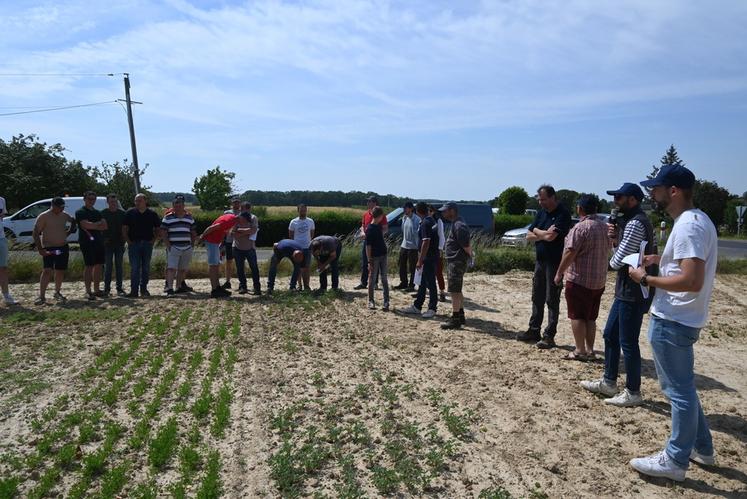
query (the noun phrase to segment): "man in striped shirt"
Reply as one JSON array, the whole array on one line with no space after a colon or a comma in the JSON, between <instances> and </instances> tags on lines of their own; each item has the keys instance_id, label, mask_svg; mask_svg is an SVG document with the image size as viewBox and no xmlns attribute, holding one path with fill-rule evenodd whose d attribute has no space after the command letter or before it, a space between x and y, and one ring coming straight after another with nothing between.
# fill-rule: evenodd
<instances>
[{"instance_id":1,"label":"man in striped shirt","mask_svg":"<svg viewBox=\"0 0 747 499\"><path fill-rule=\"evenodd\" d=\"M607 396L605 403L620 407L639 406L643 401L640 393L641 377L641 358L639 346L639 337L643 316L648 310L652 300L654 290L650 288L648 299L644 298L640 286L631 279L628 273L629 266L622 262L625 257L639 253L642 241L647 241L645 254L656 254L656 245L653 226L640 205L644 195L640 187L632 183L626 183L618 189L606 192L614 197L614 203L623 215L610 220L608 235L616 247L615 251L610 261L610 265L617 273L615 292L615 299L610 310L604 333L605 347L605 370L603 379L592 381L582 381L581 386L589 391ZM621 348L626 372L626 385L624 390L618 393L617 382ZM648 274L657 275L657 268L647 268Z\"/></svg>"},{"instance_id":2,"label":"man in striped shirt","mask_svg":"<svg viewBox=\"0 0 747 499\"><path fill-rule=\"evenodd\" d=\"M170 296L185 291L183 283L192 258L193 244L196 237L195 222L193 218L185 209L185 201L183 196L177 195L173 202L173 210L164 217L161 224L162 236L166 246L167 256L166 294ZM173 286L175 275L177 283L176 292Z\"/></svg>"}]
</instances>

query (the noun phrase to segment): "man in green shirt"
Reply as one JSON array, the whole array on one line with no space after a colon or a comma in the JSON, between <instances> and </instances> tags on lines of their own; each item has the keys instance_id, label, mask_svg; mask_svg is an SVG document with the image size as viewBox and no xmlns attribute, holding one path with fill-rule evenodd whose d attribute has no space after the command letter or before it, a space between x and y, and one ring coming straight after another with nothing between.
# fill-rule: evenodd
<instances>
[{"instance_id":1,"label":"man in green shirt","mask_svg":"<svg viewBox=\"0 0 747 499\"><path fill-rule=\"evenodd\" d=\"M116 194L111 193L107 197L108 208L101 212L103 218L107 224L107 228L104 232L105 261L104 272L104 294L108 296L111 292L112 271L114 267L116 278L116 292L118 296L123 296L126 294L123 288L123 257L125 246L122 234L122 228L125 212L120 206Z\"/></svg>"},{"instance_id":2,"label":"man in green shirt","mask_svg":"<svg viewBox=\"0 0 747 499\"><path fill-rule=\"evenodd\" d=\"M101 272L105 259L104 233L107 229L107 223L101 212L94 207L97 197L93 191L87 191L84 195L84 206L76 211L75 219L79 226L79 244L84 260L84 278L87 299L92 301L104 295L100 288Z\"/></svg>"}]
</instances>

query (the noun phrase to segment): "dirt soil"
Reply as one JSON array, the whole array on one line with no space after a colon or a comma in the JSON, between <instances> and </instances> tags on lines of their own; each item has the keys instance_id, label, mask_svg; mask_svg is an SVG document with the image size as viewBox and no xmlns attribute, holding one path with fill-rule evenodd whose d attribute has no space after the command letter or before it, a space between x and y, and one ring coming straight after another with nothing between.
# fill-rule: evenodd
<instances>
[{"instance_id":1,"label":"dirt soil","mask_svg":"<svg viewBox=\"0 0 747 499\"><path fill-rule=\"evenodd\" d=\"M642 338L644 406L627 409L612 408L579 387L579 381L600 378L604 361L584 363L563 360L572 343L563 303L557 350L541 351L513 338L526 327L530 311L531 274L514 272L499 277L472 273L465 278L467 327L451 333L437 327L450 311L450 303L440 303L436 320L424 320L399 313L413 301L408 294L392 291L393 312L367 309L365 292L352 290L355 280L343 278L344 295L322 300L278 292L274 298L235 295L228 300L155 296L135 301L121 298L85 303L80 283L65 283L69 304L33 306L34 285L12 286L22 306L0 309L0 479L14 483L18 497L70 495L71 490L104 497L200 496L249 497L307 496L328 497L428 496L449 498L520 497L747 497L747 332L747 276L718 275L709 322L695 348L698 389L713 435L719 466L708 468L692 465L684 483L643 478L628 466L629 459L660 451L670 432L670 406L660 391L646 335L648 317L644 321ZM171 416L179 423L173 451L165 466L153 467L153 439ZM216 431L218 391L225 386L233 393L225 432ZM218 494L210 492L209 452L219 451ZM202 458L192 474L185 472L180 451L191 446ZM199 417L195 406L207 381L211 405L207 416ZM150 407L149 434L140 448L133 438ZM107 461L103 468L89 473L85 457L100 451ZM86 441L82 425L69 415L77 414L97 428L94 437ZM107 424L120 424L123 433L106 448ZM601 327L612 300L612 275L602 301ZM66 444L77 448L71 463L60 457ZM190 359L203 351L205 360L190 370ZM196 291L206 292L207 281L193 281ZM604 350L600 331L596 351ZM152 359L162 354L162 366Z\"/></svg>"}]
</instances>

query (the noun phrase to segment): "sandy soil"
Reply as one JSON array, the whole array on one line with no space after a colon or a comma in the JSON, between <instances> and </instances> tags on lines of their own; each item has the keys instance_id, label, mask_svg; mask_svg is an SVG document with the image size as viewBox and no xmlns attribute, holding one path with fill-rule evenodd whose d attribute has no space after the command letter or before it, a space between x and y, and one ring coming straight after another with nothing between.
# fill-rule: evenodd
<instances>
[{"instance_id":1,"label":"sandy soil","mask_svg":"<svg viewBox=\"0 0 747 499\"><path fill-rule=\"evenodd\" d=\"M24 305L14 311L41 311L43 320L19 322L11 309L0 310L0 478L18 477L21 497L38 488L42 476L55 462L54 451L33 471L24 459L35 454L39 441L74 410L101 409L105 419L121 423L126 436L113 446L108 469L129 462L122 495L134 495L139 485L151 483L161 496L181 477L177 458L158 473L148 467L147 449L137 452L127 442L146 403L154 397L155 385L169 366L169 359L140 400L131 393L135 384L146 377L147 365L126 365L108 380L104 362L93 378L83 375L112 344L131 345L144 321L157 314L171 317L168 329L157 334L149 330L135 350L149 361L155 353L173 348L189 355L234 347L239 355L232 369L224 359L213 380L213 394L224 384L232 386L231 420L224 436L215 436L184 407L192 406L208 373L208 360L189 377L186 360L176 366L177 376L152 423L155 430L172 414L179 420L179 446L186 445L190 430L198 427L203 437L197 446L205 456L211 448L220 451L222 494L227 497L278 497L281 493L272 460L288 441L297 449L318 430L343 432L339 442L328 436L314 441L333 450L314 471L302 475L296 484L299 494L340 497L347 475L341 463L349 456L358 490L367 497L378 497L376 466L393 467L392 443L402 443L412 456L431 445L452 441L454 449L425 486L396 485L394 496L477 497L483 490L500 487L520 497L747 497L747 379L744 368L747 352L746 277L718 276L710 320L695 348L698 390L714 436L719 466L710 469L692 465L684 483L642 478L627 465L628 459L661 450L669 434L669 406L659 390L648 343L642 334L644 407L615 409L578 387L579 381L601 377L603 362L581 363L561 360L572 344L568 320L562 319L557 340L562 348L544 352L514 340L515 334L525 329L530 309L531 274L515 272L502 276L470 275L464 280L468 326L457 332L442 332L437 324L448 313L449 303L441 304L438 320L424 320L399 313L367 310L365 293L352 291L324 304L281 294L278 298L237 297L227 300L153 298L134 302L123 299L85 304L77 284L66 284L71 302L67 305L32 306L33 286L13 287ZM120 399L111 406L86 394L116 379L124 379ZM82 476L80 464L65 468L48 495L65 494ZM457 436L448 426L445 405L468 422L468 430ZM222 339L212 332L222 322L230 325L235 318L239 328ZM175 388L191 378L195 385L187 399L180 401ZM413 298L396 291L391 295L395 310L408 306ZM204 466L186 488L187 496L194 496L205 473ZM50 315L60 310L95 310L89 317ZM612 298L611 279L602 306L602 325ZM91 481L88 494L100 493L105 476ZM289 411L290 430L276 423L281 412ZM102 444L95 441L80 449L84 456ZM364 429L366 437L349 437L355 425ZM343 288L350 290L356 282L344 278ZM207 289L207 283L194 281L198 291ZM408 442L406 428L417 428ZM596 350L604 349L600 332ZM433 439L424 437L430 427Z\"/></svg>"}]
</instances>

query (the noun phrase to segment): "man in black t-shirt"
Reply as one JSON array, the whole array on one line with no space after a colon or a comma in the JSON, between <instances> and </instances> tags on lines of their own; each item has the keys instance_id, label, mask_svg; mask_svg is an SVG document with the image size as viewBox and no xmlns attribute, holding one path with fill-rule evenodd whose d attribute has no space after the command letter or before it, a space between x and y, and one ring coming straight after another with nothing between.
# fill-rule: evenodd
<instances>
[{"instance_id":1,"label":"man in black t-shirt","mask_svg":"<svg viewBox=\"0 0 747 499\"><path fill-rule=\"evenodd\" d=\"M433 318L436 314L438 299L438 291L436 281L436 268L439 257L440 259L439 238L436 219L428 215L428 207L426 203L421 202L416 205L416 213L422 219L419 230L420 248L416 269L422 273L417 295L413 306L403 311L408 314L420 314L424 318ZM427 311L420 313L425 302L426 290L428 291L429 301Z\"/></svg>"},{"instance_id":2,"label":"man in black t-shirt","mask_svg":"<svg viewBox=\"0 0 747 499\"><path fill-rule=\"evenodd\" d=\"M135 196L135 207L128 210L124 219L122 229L123 237L128 244L128 255L131 267L131 290L128 296L132 298L138 297L138 290L141 296L151 296L147 289L153 246L162 220L154 211L147 207L147 197L141 193Z\"/></svg>"},{"instance_id":3,"label":"man in black t-shirt","mask_svg":"<svg viewBox=\"0 0 747 499\"><path fill-rule=\"evenodd\" d=\"M106 220L102 216L101 212L94 207L97 197L93 191L87 191L84 195L84 206L75 212L75 219L80 229L79 234L79 244L84 260L84 281L88 301L105 295L100 289L102 269L105 259L104 232L108 227Z\"/></svg>"},{"instance_id":4,"label":"man in black t-shirt","mask_svg":"<svg viewBox=\"0 0 747 499\"><path fill-rule=\"evenodd\" d=\"M529 228L527 240L535 243L536 258L532 294L532 314L527 331L516 336L519 341L536 342L537 347L543 349L553 348L555 344L554 338L556 334L559 315L559 306L562 283L555 285L554 280L562 256L565 237L570 229L571 223L571 214L557 199L555 189L548 185L542 185L537 192L537 198L541 208ZM545 304L548 309L548 323L541 335L541 329L543 321Z\"/></svg>"},{"instance_id":5,"label":"man in black t-shirt","mask_svg":"<svg viewBox=\"0 0 747 499\"><path fill-rule=\"evenodd\" d=\"M449 320L441 325L441 329L459 329L466 322L463 305L464 298L462 293L463 277L469 267L474 266L474 255L471 245L469 228L463 218L459 216L457 203L450 202L443 205L440 209L444 218L452 224L445 245L445 255L447 263L448 290L451 296L452 306L452 315Z\"/></svg>"}]
</instances>

